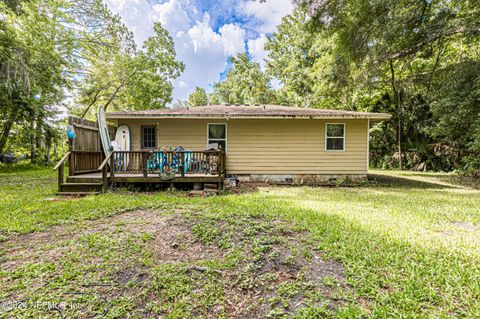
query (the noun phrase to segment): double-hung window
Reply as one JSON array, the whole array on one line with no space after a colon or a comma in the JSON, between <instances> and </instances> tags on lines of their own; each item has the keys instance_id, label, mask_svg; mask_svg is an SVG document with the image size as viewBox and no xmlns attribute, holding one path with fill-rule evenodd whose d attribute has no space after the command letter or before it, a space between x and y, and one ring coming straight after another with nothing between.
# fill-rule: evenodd
<instances>
[{"instance_id":1,"label":"double-hung window","mask_svg":"<svg viewBox=\"0 0 480 319\"><path fill-rule=\"evenodd\" d=\"M227 146L227 125L225 124L208 124L207 140L207 144L214 144L214 143L218 144L219 148L223 150L226 150Z\"/></svg>"},{"instance_id":2,"label":"double-hung window","mask_svg":"<svg viewBox=\"0 0 480 319\"><path fill-rule=\"evenodd\" d=\"M141 141L142 149L151 149L156 148L157 143L156 142L156 127L154 126L142 126L142 136Z\"/></svg>"},{"instance_id":3,"label":"double-hung window","mask_svg":"<svg viewBox=\"0 0 480 319\"><path fill-rule=\"evenodd\" d=\"M345 124L341 123L326 123L326 139L325 143L327 151L345 151Z\"/></svg>"}]
</instances>

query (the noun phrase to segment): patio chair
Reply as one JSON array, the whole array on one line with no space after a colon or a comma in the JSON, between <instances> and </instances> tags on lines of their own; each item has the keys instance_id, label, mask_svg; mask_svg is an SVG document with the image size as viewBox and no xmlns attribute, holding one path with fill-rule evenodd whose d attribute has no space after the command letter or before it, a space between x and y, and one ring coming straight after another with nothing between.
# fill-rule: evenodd
<instances>
[{"instance_id":1,"label":"patio chair","mask_svg":"<svg viewBox=\"0 0 480 319\"><path fill-rule=\"evenodd\" d=\"M146 166L147 164L147 170L152 173L159 168L160 172L163 171L164 159L164 155L163 151L154 151L153 150L151 158L147 160Z\"/></svg>"}]
</instances>

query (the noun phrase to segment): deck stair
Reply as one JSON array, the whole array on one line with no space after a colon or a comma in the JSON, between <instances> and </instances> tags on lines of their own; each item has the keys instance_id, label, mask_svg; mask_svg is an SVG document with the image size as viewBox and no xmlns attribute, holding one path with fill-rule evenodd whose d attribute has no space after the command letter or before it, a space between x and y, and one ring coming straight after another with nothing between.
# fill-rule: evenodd
<instances>
[{"instance_id":1,"label":"deck stair","mask_svg":"<svg viewBox=\"0 0 480 319\"><path fill-rule=\"evenodd\" d=\"M59 194L67 193L70 195L74 193L79 193L86 194L90 193L92 194L101 192L103 187L103 183L95 182L67 182L62 184L60 190Z\"/></svg>"},{"instance_id":2,"label":"deck stair","mask_svg":"<svg viewBox=\"0 0 480 319\"><path fill-rule=\"evenodd\" d=\"M203 192L208 194L208 193L212 194L216 194L219 191L220 187L219 185L215 183L216 184L210 183L205 183L204 186L204 190Z\"/></svg>"}]
</instances>

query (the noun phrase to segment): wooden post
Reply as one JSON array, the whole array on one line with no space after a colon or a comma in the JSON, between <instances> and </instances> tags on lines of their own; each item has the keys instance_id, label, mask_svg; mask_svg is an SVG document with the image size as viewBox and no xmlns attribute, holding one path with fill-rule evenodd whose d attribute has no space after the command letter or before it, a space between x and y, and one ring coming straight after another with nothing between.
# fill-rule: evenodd
<instances>
[{"instance_id":1,"label":"wooden post","mask_svg":"<svg viewBox=\"0 0 480 319\"><path fill-rule=\"evenodd\" d=\"M208 152L204 154L205 156L206 169L205 170L205 175L208 175L211 170L210 155L209 155L210 153Z\"/></svg>"},{"instance_id":2,"label":"wooden post","mask_svg":"<svg viewBox=\"0 0 480 319\"><path fill-rule=\"evenodd\" d=\"M185 175L185 154L183 151L181 154L181 176L184 177Z\"/></svg>"},{"instance_id":3,"label":"wooden post","mask_svg":"<svg viewBox=\"0 0 480 319\"><path fill-rule=\"evenodd\" d=\"M223 152L223 174L225 177L226 173L226 154L224 150Z\"/></svg>"},{"instance_id":4,"label":"wooden post","mask_svg":"<svg viewBox=\"0 0 480 319\"><path fill-rule=\"evenodd\" d=\"M218 155L218 162L219 160L218 167L218 171L219 175L222 175L223 173L223 152L221 151Z\"/></svg>"},{"instance_id":5,"label":"wooden post","mask_svg":"<svg viewBox=\"0 0 480 319\"><path fill-rule=\"evenodd\" d=\"M62 163L58 169L58 191L61 192L62 190L63 180L64 176L64 164Z\"/></svg>"},{"instance_id":6,"label":"wooden post","mask_svg":"<svg viewBox=\"0 0 480 319\"><path fill-rule=\"evenodd\" d=\"M107 165L105 165L102 169L102 180L103 182L102 187L102 191L105 193L107 190L108 185L107 170Z\"/></svg>"},{"instance_id":7,"label":"wooden post","mask_svg":"<svg viewBox=\"0 0 480 319\"><path fill-rule=\"evenodd\" d=\"M114 169L115 171L114 164L114 155L116 154L112 154L110 158L110 179L113 183L114 173L115 175Z\"/></svg>"},{"instance_id":8,"label":"wooden post","mask_svg":"<svg viewBox=\"0 0 480 319\"><path fill-rule=\"evenodd\" d=\"M67 175L72 176L74 175L74 169L75 171L74 165L75 165L74 161L74 157L75 153L73 151L69 156L68 160L69 170L69 174Z\"/></svg>"},{"instance_id":9,"label":"wooden post","mask_svg":"<svg viewBox=\"0 0 480 319\"><path fill-rule=\"evenodd\" d=\"M147 167L147 153L143 152L142 155L142 162L143 176L146 177L148 176Z\"/></svg>"}]
</instances>

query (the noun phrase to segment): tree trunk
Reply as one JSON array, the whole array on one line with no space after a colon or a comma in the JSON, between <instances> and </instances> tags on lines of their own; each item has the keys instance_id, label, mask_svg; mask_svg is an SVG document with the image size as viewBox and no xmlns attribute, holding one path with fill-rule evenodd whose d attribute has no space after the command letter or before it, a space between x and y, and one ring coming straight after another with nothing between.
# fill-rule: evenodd
<instances>
[{"instance_id":1,"label":"tree trunk","mask_svg":"<svg viewBox=\"0 0 480 319\"><path fill-rule=\"evenodd\" d=\"M391 84L396 104L397 108L397 120L398 124L397 129L397 143L399 159L399 170L403 170L402 148L401 144L402 140L402 136L401 113L401 100L400 91L397 87L395 81L395 74L394 69L393 62L394 61L390 60L391 82Z\"/></svg>"},{"instance_id":2,"label":"tree trunk","mask_svg":"<svg viewBox=\"0 0 480 319\"><path fill-rule=\"evenodd\" d=\"M35 117L33 114L32 117L30 121L29 133L30 143L30 157L31 161L34 161L36 158L36 152L35 133Z\"/></svg>"},{"instance_id":3,"label":"tree trunk","mask_svg":"<svg viewBox=\"0 0 480 319\"><path fill-rule=\"evenodd\" d=\"M12 127L15 121L13 117L9 119L8 119L4 125L4 126L0 135L0 154L3 154L5 146L7 141Z\"/></svg>"},{"instance_id":4,"label":"tree trunk","mask_svg":"<svg viewBox=\"0 0 480 319\"><path fill-rule=\"evenodd\" d=\"M36 125L35 130L35 147L37 151L37 152L42 148L43 134L43 119L42 114L38 114L36 118L35 125Z\"/></svg>"},{"instance_id":5,"label":"tree trunk","mask_svg":"<svg viewBox=\"0 0 480 319\"><path fill-rule=\"evenodd\" d=\"M10 115L8 111L5 114L7 118L5 123L0 134L0 154L3 154L6 144L10 135L10 133L14 123L17 121L19 113L17 108L13 108L12 107Z\"/></svg>"}]
</instances>

